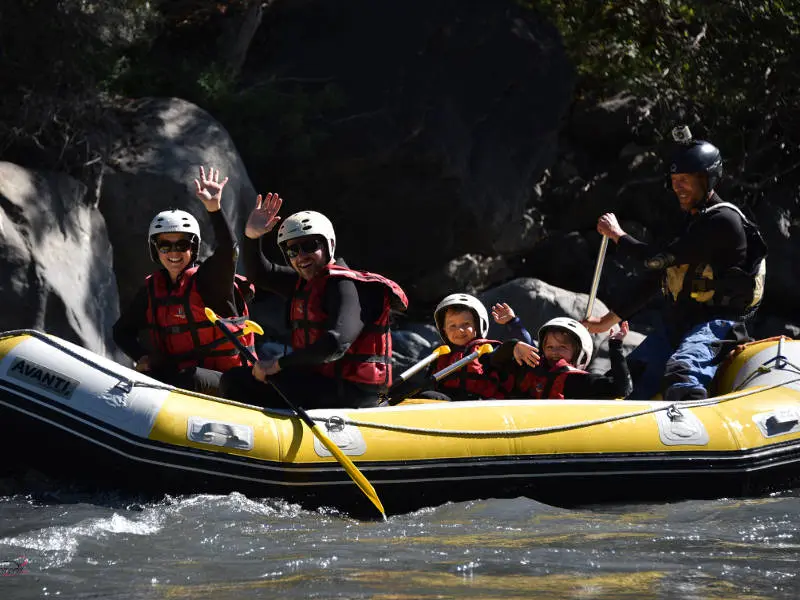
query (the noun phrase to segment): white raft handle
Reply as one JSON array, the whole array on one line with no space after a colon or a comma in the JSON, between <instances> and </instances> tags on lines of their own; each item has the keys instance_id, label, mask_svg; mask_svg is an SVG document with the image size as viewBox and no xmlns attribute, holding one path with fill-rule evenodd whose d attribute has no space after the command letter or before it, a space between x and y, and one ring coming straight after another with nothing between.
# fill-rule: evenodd
<instances>
[{"instance_id":1,"label":"white raft handle","mask_svg":"<svg viewBox=\"0 0 800 600\"><path fill-rule=\"evenodd\" d=\"M787 358L783 354L784 338L782 334L778 343L777 350L777 354L775 360L775 369L784 369L787 363Z\"/></svg>"}]
</instances>

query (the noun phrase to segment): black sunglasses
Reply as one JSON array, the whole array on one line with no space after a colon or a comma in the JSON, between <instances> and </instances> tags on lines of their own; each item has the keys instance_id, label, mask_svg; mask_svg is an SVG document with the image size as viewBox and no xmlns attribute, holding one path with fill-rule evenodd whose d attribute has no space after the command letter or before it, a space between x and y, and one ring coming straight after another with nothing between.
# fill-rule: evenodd
<instances>
[{"instance_id":1,"label":"black sunglasses","mask_svg":"<svg viewBox=\"0 0 800 600\"><path fill-rule=\"evenodd\" d=\"M165 240L160 240L155 243L156 247L161 254L166 254L170 252L185 252L190 250L192 246L190 240L182 239L174 242L170 242Z\"/></svg>"},{"instance_id":2,"label":"black sunglasses","mask_svg":"<svg viewBox=\"0 0 800 600\"><path fill-rule=\"evenodd\" d=\"M286 246L285 251L288 258L295 258L299 255L301 251L307 254L313 253L320 249L322 246L321 240L317 238L313 238L300 242L292 246Z\"/></svg>"}]
</instances>

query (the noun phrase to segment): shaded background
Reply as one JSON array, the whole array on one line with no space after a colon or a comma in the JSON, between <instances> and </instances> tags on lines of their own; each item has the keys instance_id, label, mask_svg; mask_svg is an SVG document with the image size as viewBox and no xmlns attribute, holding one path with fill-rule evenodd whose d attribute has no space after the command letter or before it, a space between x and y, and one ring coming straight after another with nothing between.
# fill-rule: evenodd
<instances>
[{"instance_id":1,"label":"shaded background","mask_svg":"<svg viewBox=\"0 0 800 600\"><path fill-rule=\"evenodd\" d=\"M409 313L395 322L396 331L416 332L431 343L431 310L442 296L461 289L493 299L511 298L532 331L551 313L581 317L581 297L589 288L600 238L593 228L600 213L614 210L628 232L651 241L668 242L681 218L665 172L672 126L683 122L721 148L727 174L718 188L723 199L737 203L759 223L770 247L766 298L755 325L754 335L798 334L799 264L798 149L798 9L767 1L733 6L698 6L685 2L539 2L300 0L207 2L65 1L25 0L0 6L0 81L0 222L2 229L0 295L6 303L0 328L42 328L119 359L109 328L152 266L146 252L146 229L153 214L169 206L187 209L199 217L209 249L214 241L191 183L200 164L214 165L231 178L223 199L226 212L239 233L257 192L277 191L286 198L285 215L304 208L324 211L336 225L341 254L356 268L379 271L403 284L412 300ZM611 247L597 297L613 306L641 267L618 260ZM263 297L254 309L280 340L282 312ZM660 307L657 299L631 325L646 334ZM264 246L271 258L280 259L271 237Z\"/></svg>"}]
</instances>

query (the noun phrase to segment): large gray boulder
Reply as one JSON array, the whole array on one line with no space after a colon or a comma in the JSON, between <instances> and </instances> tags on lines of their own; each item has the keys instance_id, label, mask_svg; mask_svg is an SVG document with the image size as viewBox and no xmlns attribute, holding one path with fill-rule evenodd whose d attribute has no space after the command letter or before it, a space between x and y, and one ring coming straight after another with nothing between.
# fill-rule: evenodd
<instances>
[{"instance_id":1,"label":"large gray boulder","mask_svg":"<svg viewBox=\"0 0 800 600\"><path fill-rule=\"evenodd\" d=\"M0 330L32 328L70 340L102 355L117 357L109 332L119 313L117 288L113 270L112 251L103 217L87 194L86 186L64 174L32 171L8 162L0 162L0 273L0 293L3 309L0 313Z\"/></svg>"},{"instance_id":2,"label":"large gray boulder","mask_svg":"<svg viewBox=\"0 0 800 600\"><path fill-rule=\"evenodd\" d=\"M203 244L201 258L208 255L214 244L213 233L203 205L195 196L195 181L200 166L216 168L230 179L223 192L223 209L237 238L241 236L246 218L254 204L256 194L239 154L225 129L205 111L191 103L175 98L145 99L133 103L120 117L122 133L118 138L104 174L100 195L100 209L105 217L114 250L114 261L122 307L127 306L146 275L155 269L147 250L147 234L150 221L158 212L171 208L183 209L193 214L201 225Z\"/></svg>"},{"instance_id":3,"label":"large gray boulder","mask_svg":"<svg viewBox=\"0 0 800 600\"><path fill-rule=\"evenodd\" d=\"M343 101L314 122L319 140L312 160L289 165L280 176L293 207L318 209L330 215L337 228L341 253L354 267L380 271L406 285L446 265L451 260L469 253L491 257L533 246L540 234L536 219L526 213L531 201L531 189L554 160L560 120L570 106L575 74L556 28L533 12L512 4L471 0L432 2L425 0L313 0L273 4L259 34L269 58L267 78L286 84L289 91L300 85L313 94L325 85Z\"/></svg>"},{"instance_id":4,"label":"large gray boulder","mask_svg":"<svg viewBox=\"0 0 800 600\"><path fill-rule=\"evenodd\" d=\"M800 277L800 210L798 209L796 195L777 195L774 203L756 206L755 214L757 222L768 246L766 289L760 316L765 317L765 308L787 317L794 317L800 304L800 286L796 285ZM763 328L763 335L777 335L781 333L780 326L776 321L774 328Z\"/></svg>"}]
</instances>

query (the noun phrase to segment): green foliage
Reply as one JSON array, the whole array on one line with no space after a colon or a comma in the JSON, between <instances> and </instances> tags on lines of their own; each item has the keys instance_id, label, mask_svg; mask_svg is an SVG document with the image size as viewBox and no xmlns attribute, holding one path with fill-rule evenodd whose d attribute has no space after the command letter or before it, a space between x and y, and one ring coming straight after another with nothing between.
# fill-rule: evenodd
<instances>
[{"instance_id":1,"label":"green foliage","mask_svg":"<svg viewBox=\"0 0 800 600\"><path fill-rule=\"evenodd\" d=\"M343 105L343 92L331 84L312 87L281 83L265 76L245 86L217 62L217 44L221 21L249 4L244 0L210 3L203 0L20 0L0 3L0 79L5 85L0 101L0 152L5 158L36 167L64 170L80 177L84 166L103 156L105 140L96 135L111 128L109 108L126 97L165 96L181 97L206 109L227 128L247 164L262 164L274 158L311 158L326 136L320 125L324 111Z\"/></svg>"},{"instance_id":2,"label":"green foliage","mask_svg":"<svg viewBox=\"0 0 800 600\"><path fill-rule=\"evenodd\" d=\"M523 4L544 14L556 24L581 77L579 95L598 98L626 90L654 100L660 109L657 130L669 131L667 124L679 120L691 123L698 134L712 133L716 142L739 153L732 162L734 177L748 177L739 183L744 187L756 187L772 182L798 161L800 138L800 64L800 4L776 0L738 0L727 2L692 2L684 0L588 0L579 3L566 0L539 0Z\"/></svg>"},{"instance_id":3,"label":"green foliage","mask_svg":"<svg viewBox=\"0 0 800 600\"><path fill-rule=\"evenodd\" d=\"M155 40L149 40L130 48L118 61L105 83L108 90L127 96L173 96L183 98L198 105L214 115L228 131L246 163L252 165L267 164L277 159L311 159L327 136L322 126L325 111L339 108L346 102L342 90L333 84L301 84L277 80L265 73L250 73L244 82L218 62L214 43L197 45L197 39L216 41L219 31L216 25L221 16L208 9L208 3L202 11L196 1L186 0L181 3L165 3L161 5L162 11L161 31ZM228 8L238 3L231 2Z\"/></svg>"},{"instance_id":4,"label":"green foliage","mask_svg":"<svg viewBox=\"0 0 800 600\"><path fill-rule=\"evenodd\" d=\"M119 54L132 38L140 36L152 14L149 3L143 0L16 0L0 4L0 79L3 83L3 93L0 97L0 153L8 160L16 160L31 166L66 170L80 176L80 170L87 164L95 164L102 145L96 134L107 125L102 82L118 63Z\"/></svg>"},{"instance_id":5,"label":"green foliage","mask_svg":"<svg viewBox=\"0 0 800 600\"><path fill-rule=\"evenodd\" d=\"M69 170L92 162L104 151L95 134L103 130L107 104L116 97L175 96L192 101L211 112L228 129L248 165L260 165L274 159L312 159L326 137L326 115L348 102L341 89L331 84L279 81L262 72L248 72L240 79L219 65L216 46L221 22L247 6L251 0L16 0L0 2L0 80L5 85L0 101L0 152L5 158L36 166ZM727 168L744 188L759 188L793 171L800 160L800 4L783 0L733 0L725 2L691 2L684 0L516 0L555 23L580 74L578 97L592 100L626 90L654 101L654 130L666 133L676 121L689 122L696 135L707 136L726 149Z\"/></svg>"},{"instance_id":6,"label":"green foliage","mask_svg":"<svg viewBox=\"0 0 800 600\"><path fill-rule=\"evenodd\" d=\"M203 57L184 57L168 62L162 55L159 61L144 59L133 61L126 58L118 67L110 84L111 89L129 96L172 96L184 98L205 109L221 122L231 136L246 163L254 165L267 164L278 156L282 158L312 159L320 144L327 136L321 125L323 113L341 107L345 101L341 88L330 83L313 90L296 84L288 84L268 78L244 87L219 64L206 62Z\"/></svg>"}]
</instances>

